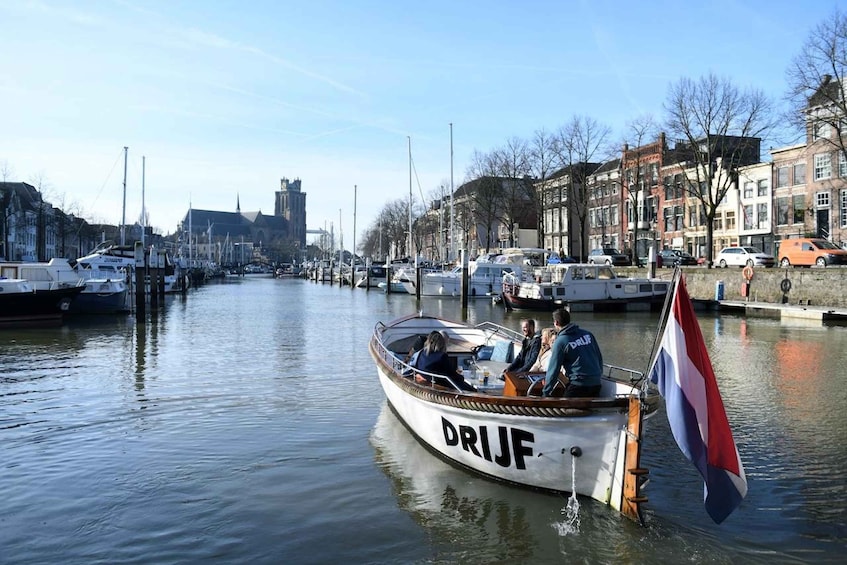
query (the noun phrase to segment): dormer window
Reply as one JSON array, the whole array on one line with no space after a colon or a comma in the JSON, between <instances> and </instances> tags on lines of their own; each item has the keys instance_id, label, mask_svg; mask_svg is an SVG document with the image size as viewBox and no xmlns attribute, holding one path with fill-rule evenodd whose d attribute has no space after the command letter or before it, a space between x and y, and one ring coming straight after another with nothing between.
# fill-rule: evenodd
<instances>
[{"instance_id":1,"label":"dormer window","mask_svg":"<svg viewBox=\"0 0 847 565\"><path fill-rule=\"evenodd\" d=\"M812 133L812 140L816 141L820 139L826 139L830 137L831 127L829 123L827 122L818 121L813 124Z\"/></svg>"}]
</instances>

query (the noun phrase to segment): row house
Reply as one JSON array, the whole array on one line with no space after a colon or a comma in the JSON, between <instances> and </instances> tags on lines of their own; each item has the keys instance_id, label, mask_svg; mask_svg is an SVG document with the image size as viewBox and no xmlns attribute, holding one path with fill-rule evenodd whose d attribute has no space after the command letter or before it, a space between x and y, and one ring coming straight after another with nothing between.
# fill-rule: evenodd
<instances>
[{"instance_id":1,"label":"row house","mask_svg":"<svg viewBox=\"0 0 847 565\"><path fill-rule=\"evenodd\" d=\"M52 226L54 226L55 211L51 204L44 201L39 191L32 185L22 182L2 182L0 186L0 257L6 260L27 261L47 260L55 256L56 233Z\"/></svg>"},{"instance_id":2,"label":"row house","mask_svg":"<svg viewBox=\"0 0 847 565\"><path fill-rule=\"evenodd\" d=\"M587 255L589 238L593 230L607 233L608 237L617 239L619 230L611 224L611 218L617 213L608 207L617 205L611 194L616 179L606 178L606 196L603 196L603 180L593 179L590 173L599 172L608 173L614 177L613 166L608 171L599 163L578 163L561 168L546 179L540 180L535 183L537 197L541 203L544 231L541 238L545 248L557 251L560 255L583 258ZM597 187L601 187L597 198Z\"/></svg>"},{"instance_id":3,"label":"row house","mask_svg":"<svg viewBox=\"0 0 847 565\"><path fill-rule=\"evenodd\" d=\"M587 179L588 221L588 249L603 247L622 248L621 232L622 212L620 178L620 160L616 159L599 166Z\"/></svg>"},{"instance_id":4,"label":"row house","mask_svg":"<svg viewBox=\"0 0 847 565\"><path fill-rule=\"evenodd\" d=\"M37 261L44 262L54 258L63 258L74 260L90 252L100 243L106 240L117 240L120 230L118 226L102 224L91 224L50 204L34 186L24 182L0 182L0 260L33 262ZM142 226L137 224L126 227L132 240L140 238ZM146 227L148 240L152 242L152 230Z\"/></svg>"},{"instance_id":5,"label":"row house","mask_svg":"<svg viewBox=\"0 0 847 565\"><path fill-rule=\"evenodd\" d=\"M452 260L451 250L467 250L469 256L473 257L511 247L535 247L538 243L538 216L533 196L533 179L485 176L462 184L453 193L431 203L425 213L415 221L416 249L427 259L438 262Z\"/></svg>"},{"instance_id":6,"label":"row house","mask_svg":"<svg viewBox=\"0 0 847 565\"><path fill-rule=\"evenodd\" d=\"M812 236L847 245L847 115L843 83L826 78L820 89L809 101L806 118L806 143L770 150L771 162L760 161L760 139L730 136L712 137L710 141L722 146L720 153L733 159L730 164L718 158L707 160L724 177L719 186L706 186L706 175L696 169L695 151L704 151L703 147L680 142L670 149L662 133L655 143L633 148L624 146L620 159L601 164L587 178L589 205L587 230L581 230L568 198L581 192L564 169L550 179L537 184L540 197L544 199L544 238L547 246L564 249L569 254L579 258L578 247L567 243L579 237L587 238L590 248L605 246L617 247L644 259L650 247L682 249L696 256L714 256L721 248L732 245L752 245L776 256L780 241L789 237ZM708 194L725 193L715 210L712 249L707 249L707 215L698 193L708 202Z\"/></svg>"}]
</instances>

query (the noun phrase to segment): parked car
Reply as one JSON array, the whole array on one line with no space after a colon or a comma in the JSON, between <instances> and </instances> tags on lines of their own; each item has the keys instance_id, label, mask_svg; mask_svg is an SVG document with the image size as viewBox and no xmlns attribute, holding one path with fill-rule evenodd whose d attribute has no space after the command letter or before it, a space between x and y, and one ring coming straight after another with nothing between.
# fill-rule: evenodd
<instances>
[{"instance_id":1,"label":"parked car","mask_svg":"<svg viewBox=\"0 0 847 565\"><path fill-rule=\"evenodd\" d=\"M597 264L602 264L620 266L631 266L631 260L629 256L622 253L615 248L607 247L594 249L588 254L588 263Z\"/></svg>"},{"instance_id":2,"label":"parked car","mask_svg":"<svg viewBox=\"0 0 847 565\"><path fill-rule=\"evenodd\" d=\"M670 249L663 249L659 254L662 266L672 268L678 266L698 265L697 259L685 251Z\"/></svg>"},{"instance_id":3,"label":"parked car","mask_svg":"<svg viewBox=\"0 0 847 565\"><path fill-rule=\"evenodd\" d=\"M745 246L734 246L722 249L716 257L716 262L719 267L724 268L730 266L738 266L742 267L747 266L760 266L771 267L775 265L775 260L774 256L765 253L755 247Z\"/></svg>"},{"instance_id":4,"label":"parked car","mask_svg":"<svg viewBox=\"0 0 847 565\"><path fill-rule=\"evenodd\" d=\"M821 267L836 264L847 264L847 251L827 240L819 238L794 238L783 240L780 244L778 253L780 266L785 267L792 266L810 266L815 265Z\"/></svg>"}]
</instances>

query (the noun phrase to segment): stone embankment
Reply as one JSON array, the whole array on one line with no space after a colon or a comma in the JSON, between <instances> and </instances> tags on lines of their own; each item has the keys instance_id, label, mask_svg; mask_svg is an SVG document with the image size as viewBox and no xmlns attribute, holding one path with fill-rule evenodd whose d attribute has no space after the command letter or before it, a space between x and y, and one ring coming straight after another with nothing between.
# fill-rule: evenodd
<instances>
[{"instance_id":1,"label":"stone embankment","mask_svg":"<svg viewBox=\"0 0 847 565\"><path fill-rule=\"evenodd\" d=\"M759 267L754 269L753 276L749 286L749 302L816 306L838 308L847 308L847 267L808 268L790 267L786 269L778 267L770 268ZM722 280L724 288L723 299L727 301L747 301L748 297L742 296L742 285L745 281L742 268L725 268L683 267L688 291L692 299L715 300L717 282ZM615 268L619 276L644 277L647 272L645 268ZM657 269L656 276L669 279L673 273L671 269ZM784 283L787 279L791 284ZM787 293L782 290L788 288Z\"/></svg>"}]
</instances>

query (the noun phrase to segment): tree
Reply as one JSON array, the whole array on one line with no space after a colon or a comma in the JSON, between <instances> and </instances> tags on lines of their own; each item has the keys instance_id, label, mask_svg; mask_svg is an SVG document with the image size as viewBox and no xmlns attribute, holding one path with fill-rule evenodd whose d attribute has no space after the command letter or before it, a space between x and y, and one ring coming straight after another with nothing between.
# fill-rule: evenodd
<instances>
[{"instance_id":1,"label":"tree","mask_svg":"<svg viewBox=\"0 0 847 565\"><path fill-rule=\"evenodd\" d=\"M836 9L832 15L824 19L809 35L798 54L793 59L787 71L789 112L786 118L805 135L807 126L818 130L823 126L831 131L833 135L821 136L821 140L832 145L843 157L847 157L847 95L844 90L847 77L847 15Z\"/></svg>"},{"instance_id":2,"label":"tree","mask_svg":"<svg viewBox=\"0 0 847 565\"><path fill-rule=\"evenodd\" d=\"M647 169L648 161L653 162L647 157L655 152L655 147L644 147L659 136L659 128L651 115L645 115L634 119L627 124L627 130L621 164L622 174L621 183L623 194L627 199L629 212L626 216L633 226L633 234L631 252L633 265L639 264L638 236L639 223L645 219L646 206L649 192L650 180ZM663 151L665 147L660 147L658 151Z\"/></svg>"},{"instance_id":3,"label":"tree","mask_svg":"<svg viewBox=\"0 0 847 565\"><path fill-rule=\"evenodd\" d=\"M528 146L527 167L536 184L541 189L532 191L534 196L533 200L534 210L538 223L537 236L537 247L543 247L544 235L548 227L545 223L544 208L545 201L543 192L547 180L554 171L561 167L561 162L559 156L560 152L557 146L556 137L542 129L536 131Z\"/></svg>"},{"instance_id":4,"label":"tree","mask_svg":"<svg viewBox=\"0 0 847 565\"><path fill-rule=\"evenodd\" d=\"M567 203L568 220L575 218L579 224L578 239L581 259L587 257L587 241L584 236L587 232L588 205L589 199L588 178L599 165L596 161L606 161L610 153L607 147L607 141L611 131L609 127L598 122L590 117L574 116L570 122L559 129L557 143L560 159L567 172L567 186L562 188L567 190L567 196L559 200ZM575 238L570 225L568 229L570 240ZM564 218L560 218L560 225L564 225Z\"/></svg>"},{"instance_id":5,"label":"tree","mask_svg":"<svg viewBox=\"0 0 847 565\"><path fill-rule=\"evenodd\" d=\"M667 114L667 131L674 137L682 139L682 149L690 160L683 172L685 194L698 202L706 220L706 242L708 265L712 266L714 231L714 221L720 204L737 181L737 167L759 162L761 138L767 136L774 127L772 104L762 91L754 89L741 90L728 80L709 74L696 81L684 77L671 87L664 107Z\"/></svg>"},{"instance_id":6,"label":"tree","mask_svg":"<svg viewBox=\"0 0 847 565\"><path fill-rule=\"evenodd\" d=\"M496 161L493 153L485 155L475 150L468 168L467 175L473 181L463 184L465 196L471 204L471 212L473 219L473 224L477 229L477 237L479 246L489 253L491 248L492 233L502 220L502 214L501 210L504 197L503 184L497 176ZM484 231L484 235L480 233L480 228Z\"/></svg>"},{"instance_id":7,"label":"tree","mask_svg":"<svg viewBox=\"0 0 847 565\"><path fill-rule=\"evenodd\" d=\"M527 208L535 209L536 194L529 179L529 152L527 143L519 138L513 137L507 141L506 145L492 152L490 157L495 176L501 177L501 201L499 206L501 218L509 233L509 246L514 246L515 236L514 230L517 223L525 222Z\"/></svg>"}]
</instances>

